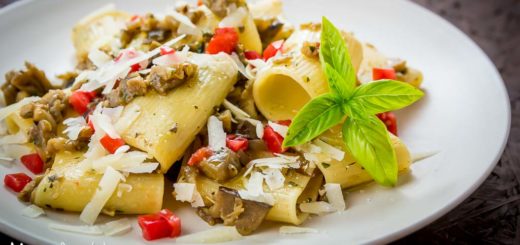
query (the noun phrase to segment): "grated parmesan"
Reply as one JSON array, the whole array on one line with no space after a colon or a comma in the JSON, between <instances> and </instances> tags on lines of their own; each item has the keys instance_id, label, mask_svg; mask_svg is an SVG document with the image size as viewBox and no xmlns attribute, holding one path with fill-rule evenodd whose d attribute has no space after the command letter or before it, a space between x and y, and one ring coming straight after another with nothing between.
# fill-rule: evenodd
<instances>
[{"instance_id":1,"label":"grated parmesan","mask_svg":"<svg viewBox=\"0 0 520 245\"><path fill-rule=\"evenodd\" d=\"M208 120L207 126L208 130L208 136L209 142L208 144L210 148L211 149L215 151L221 150L226 148L226 133L225 133L223 128L223 124L218 118L214 116L210 116Z\"/></svg>"},{"instance_id":2,"label":"grated parmesan","mask_svg":"<svg viewBox=\"0 0 520 245\"><path fill-rule=\"evenodd\" d=\"M336 210L337 211L344 211L346 207L344 198L342 190L340 184L332 183L328 183L324 185L324 187L326 192L326 196L328 200L328 201Z\"/></svg>"},{"instance_id":3,"label":"grated parmesan","mask_svg":"<svg viewBox=\"0 0 520 245\"><path fill-rule=\"evenodd\" d=\"M203 244L210 243L220 243L232 241L242 239L243 237L236 229L235 227L223 226L224 227L219 227L187 235L182 236L176 239L176 243L189 243L198 244L205 243Z\"/></svg>"},{"instance_id":4,"label":"grated parmesan","mask_svg":"<svg viewBox=\"0 0 520 245\"><path fill-rule=\"evenodd\" d=\"M35 205L31 204L22 210L22 215L31 218L36 218L40 216L45 214L44 210L41 208Z\"/></svg>"}]
</instances>

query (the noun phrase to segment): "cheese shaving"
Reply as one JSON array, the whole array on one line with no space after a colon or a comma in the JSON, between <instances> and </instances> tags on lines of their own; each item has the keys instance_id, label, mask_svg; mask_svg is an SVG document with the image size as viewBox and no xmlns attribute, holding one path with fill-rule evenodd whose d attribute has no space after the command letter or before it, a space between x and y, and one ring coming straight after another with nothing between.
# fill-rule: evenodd
<instances>
[{"instance_id":1,"label":"cheese shaving","mask_svg":"<svg viewBox=\"0 0 520 245\"><path fill-rule=\"evenodd\" d=\"M109 56L103 52L96 48L93 48L88 54L88 58L96 67L100 67L103 66L108 63L112 60L110 56Z\"/></svg>"},{"instance_id":2,"label":"cheese shaving","mask_svg":"<svg viewBox=\"0 0 520 245\"><path fill-rule=\"evenodd\" d=\"M234 62L235 66L242 75L248 79L253 79L253 77L249 76L249 75L246 71L244 64L240 61L240 59L236 53L234 52L230 55L229 56L233 62Z\"/></svg>"},{"instance_id":3,"label":"cheese shaving","mask_svg":"<svg viewBox=\"0 0 520 245\"><path fill-rule=\"evenodd\" d=\"M62 133L66 134L69 139L73 140L77 140L78 137L80 133L84 128L88 126L86 121L83 116L80 116L76 117L72 117L67 119L63 121L63 124L67 126L67 128Z\"/></svg>"},{"instance_id":4,"label":"cheese shaving","mask_svg":"<svg viewBox=\"0 0 520 245\"><path fill-rule=\"evenodd\" d=\"M179 28L178 29L178 33L182 34L191 35L198 37L202 36L202 32L198 29L196 25L192 23L192 21L186 16L179 13L175 11L170 11L166 14L171 16L175 19L180 22Z\"/></svg>"},{"instance_id":5,"label":"cheese shaving","mask_svg":"<svg viewBox=\"0 0 520 245\"><path fill-rule=\"evenodd\" d=\"M44 210L41 208L35 205L31 204L22 210L22 215L31 218L36 218L40 216L45 214Z\"/></svg>"},{"instance_id":6,"label":"cheese shaving","mask_svg":"<svg viewBox=\"0 0 520 245\"><path fill-rule=\"evenodd\" d=\"M261 171L265 174L264 178L266 183L271 190L276 190L281 188L284 186L285 178L281 172L280 169L272 169L270 168L263 171Z\"/></svg>"},{"instance_id":7,"label":"cheese shaving","mask_svg":"<svg viewBox=\"0 0 520 245\"><path fill-rule=\"evenodd\" d=\"M321 140L317 139L313 142L319 147L320 147L323 153L326 153L330 155L330 157L336 160L341 161L344 159L345 153L345 152L328 144Z\"/></svg>"},{"instance_id":8,"label":"cheese shaving","mask_svg":"<svg viewBox=\"0 0 520 245\"><path fill-rule=\"evenodd\" d=\"M322 201L317 201L319 202L315 202L303 203L299 205L300 210L305 213L317 214L321 214L335 212L336 210L332 205L326 202Z\"/></svg>"},{"instance_id":9,"label":"cheese shaving","mask_svg":"<svg viewBox=\"0 0 520 245\"><path fill-rule=\"evenodd\" d=\"M200 207L204 206L204 203L202 197L196 188L196 185L191 183L175 183L174 185L175 193L175 197L177 201L185 202L189 202L190 203L192 207Z\"/></svg>"},{"instance_id":10,"label":"cheese shaving","mask_svg":"<svg viewBox=\"0 0 520 245\"><path fill-rule=\"evenodd\" d=\"M287 126L276 123L269 121L268 124L274 131L284 138L286 137L288 131L288 127Z\"/></svg>"},{"instance_id":11,"label":"cheese shaving","mask_svg":"<svg viewBox=\"0 0 520 245\"><path fill-rule=\"evenodd\" d=\"M124 110L119 118L114 125L115 128L117 132L121 134L129 128L141 114L141 109L139 105L135 104L132 104L125 107Z\"/></svg>"},{"instance_id":12,"label":"cheese shaving","mask_svg":"<svg viewBox=\"0 0 520 245\"><path fill-rule=\"evenodd\" d=\"M221 226L223 227L218 227L187 235L182 236L176 239L176 243L188 243L197 244L216 243L220 243L232 241L242 239L243 237L236 229L235 227L225 226Z\"/></svg>"},{"instance_id":13,"label":"cheese shaving","mask_svg":"<svg viewBox=\"0 0 520 245\"><path fill-rule=\"evenodd\" d=\"M244 120L256 126L256 134L259 139L262 139L263 137L264 131L264 127L261 121L254 119L248 118L244 119Z\"/></svg>"},{"instance_id":14,"label":"cheese shaving","mask_svg":"<svg viewBox=\"0 0 520 245\"><path fill-rule=\"evenodd\" d=\"M254 172L249 179L245 187L245 190L238 190L240 197L244 199L249 200L266 203L270 205L274 205L275 201L273 195L269 193L265 193L263 189L263 184L264 178L263 174L258 172Z\"/></svg>"},{"instance_id":15,"label":"cheese shaving","mask_svg":"<svg viewBox=\"0 0 520 245\"><path fill-rule=\"evenodd\" d=\"M105 223L105 224L99 226L100 230L102 231L104 235L109 236L120 235L129 232L132 228L130 219L124 218L122 219L121 219Z\"/></svg>"},{"instance_id":16,"label":"cheese shaving","mask_svg":"<svg viewBox=\"0 0 520 245\"><path fill-rule=\"evenodd\" d=\"M345 202L343 195L343 193L340 185L335 183L328 183L324 185L326 193L326 198L327 196L328 201L336 210L337 211L344 211L346 207Z\"/></svg>"},{"instance_id":17,"label":"cheese shaving","mask_svg":"<svg viewBox=\"0 0 520 245\"><path fill-rule=\"evenodd\" d=\"M99 183L95 193L92 198L82 211L80 216L80 220L88 224L92 225L95 221L106 203L115 191L119 183L124 177L118 172L111 167L107 167L104 174Z\"/></svg>"},{"instance_id":18,"label":"cheese shaving","mask_svg":"<svg viewBox=\"0 0 520 245\"><path fill-rule=\"evenodd\" d=\"M290 226L281 226L279 229L279 233L284 234L295 234L312 233L318 233L318 230L311 228L304 227Z\"/></svg>"},{"instance_id":19,"label":"cheese shaving","mask_svg":"<svg viewBox=\"0 0 520 245\"><path fill-rule=\"evenodd\" d=\"M210 116L208 120L207 126L208 130L208 136L209 142L208 144L211 150L218 151L226 148L226 133L225 133L223 128L223 124L218 118L214 116Z\"/></svg>"}]
</instances>

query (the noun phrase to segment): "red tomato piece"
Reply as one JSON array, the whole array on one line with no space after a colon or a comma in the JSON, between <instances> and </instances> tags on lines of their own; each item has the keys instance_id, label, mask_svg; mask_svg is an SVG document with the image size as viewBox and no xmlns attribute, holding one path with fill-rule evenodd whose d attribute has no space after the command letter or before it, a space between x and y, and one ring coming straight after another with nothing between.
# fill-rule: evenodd
<instances>
[{"instance_id":1,"label":"red tomato piece","mask_svg":"<svg viewBox=\"0 0 520 245\"><path fill-rule=\"evenodd\" d=\"M396 80L396 74L394 69L392 68L373 68L373 80L388 79Z\"/></svg>"},{"instance_id":2,"label":"red tomato piece","mask_svg":"<svg viewBox=\"0 0 520 245\"><path fill-rule=\"evenodd\" d=\"M149 241L158 239L168 237L172 234L172 229L168 221L160 216L159 214L152 214L148 215L144 215L138 216L138 223L142 231L143 238Z\"/></svg>"},{"instance_id":3,"label":"red tomato piece","mask_svg":"<svg viewBox=\"0 0 520 245\"><path fill-rule=\"evenodd\" d=\"M20 192L28 183L32 181L32 180L33 179L24 173L16 173L14 174L9 174L5 175L4 180L4 184L11 189L16 192Z\"/></svg>"},{"instance_id":4,"label":"red tomato piece","mask_svg":"<svg viewBox=\"0 0 520 245\"><path fill-rule=\"evenodd\" d=\"M194 153L193 153L189 160L187 164L190 166L192 166L196 165L205 159L206 159L214 154L213 153L208 147L203 147L199 149Z\"/></svg>"},{"instance_id":5,"label":"red tomato piece","mask_svg":"<svg viewBox=\"0 0 520 245\"><path fill-rule=\"evenodd\" d=\"M278 51L282 52L283 44L284 44L284 40L280 40L273 42L267 46L263 53L263 57L265 61L266 61L274 56L275 56Z\"/></svg>"},{"instance_id":6,"label":"red tomato piece","mask_svg":"<svg viewBox=\"0 0 520 245\"><path fill-rule=\"evenodd\" d=\"M237 31L232 27L225 27L223 28L217 28L214 35L209 42L206 48L206 53L211 54L216 54L222 52L226 52L224 53L230 54L234 51L238 43L239 37Z\"/></svg>"},{"instance_id":7,"label":"red tomato piece","mask_svg":"<svg viewBox=\"0 0 520 245\"><path fill-rule=\"evenodd\" d=\"M75 111L81 114L85 113L88 109L88 105L92 100L92 99L96 97L96 92L94 91L90 92L80 91L74 91L69 98L69 104L73 107Z\"/></svg>"},{"instance_id":8,"label":"red tomato piece","mask_svg":"<svg viewBox=\"0 0 520 245\"><path fill-rule=\"evenodd\" d=\"M197 2L197 6L201 6L204 5L202 0L198 0Z\"/></svg>"},{"instance_id":9,"label":"red tomato piece","mask_svg":"<svg viewBox=\"0 0 520 245\"><path fill-rule=\"evenodd\" d=\"M139 19L141 17L138 15L133 15L130 20L132 22L133 22Z\"/></svg>"},{"instance_id":10,"label":"red tomato piece","mask_svg":"<svg viewBox=\"0 0 520 245\"><path fill-rule=\"evenodd\" d=\"M379 114L377 116L386 126L388 131L397 136L398 132L397 127L397 121L395 116L394 113L390 112L387 112Z\"/></svg>"},{"instance_id":11,"label":"red tomato piece","mask_svg":"<svg viewBox=\"0 0 520 245\"><path fill-rule=\"evenodd\" d=\"M37 153L31 153L33 154L28 154L21 157L21 161L31 172L35 174L39 174L43 172L44 168L44 163L39 154Z\"/></svg>"},{"instance_id":12,"label":"red tomato piece","mask_svg":"<svg viewBox=\"0 0 520 245\"><path fill-rule=\"evenodd\" d=\"M130 72L135 72L140 70L141 68L140 64L138 63L136 64L134 64L130 66L131 68Z\"/></svg>"},{"instance_id":13,"label":"red tomato piece","mask_svg":"<svg viewBox=\"0 0 520 245\"><path fill-rule=\"evenodd\" d=\"M100 142L102 145L109 153L114 154L117 149L125 144L124 140L120 138L114 139L109 136L110 135L104 135L100 140Z\"/></svg>"},{"instance_id":14,"label":"red tomato piece","mask_svg":"<svg viewBox=\"0 0 520 245\"><path fill-rule=\"evenodd\" d=\"M283 121L279 121L276 123L282 125L287 126L291 126L289 125L293 122L290 120L281 120Z\"/></svg>"},{"instance_id":15,"label":"red tomato piece","mask_svg":"<svg viewBox=\"0 0 520 245\"><path fill-rule=\"evenodd\" d=\"M178 217L169 210L168 209L164 209L159 212L159 216L168 222L171 228L171 232L170 237L176 237L180 236L181 232L181 221L179 217Z\"/></svg>"},{"instance_id":16,"label":"red tomato piece","mask_svg":"<svg viewBox=\"0 0 520 245\"><path fill-rule=\"evenodd\" d=\"M160 47L160 55L174 54L175 53L175 49L165 46L161 46L163 47Z\"/></svg>"},{"instance_id":17,"label":"red tomato piece","mask_svg":"<svg viewBox=\"0 0 520 245\"><path fill-rule=\"evenodd\" d=\"M241 150L245 151L248 147L248 139L241 136L233 135L235 134L231 134L226 136L226 146L232 150L232 151L237 152Z\"/></svg>"},{"instance_id":18,"label":"red tomato piece","mask_svg":"<svg viewBox=\"0 0 520 245\"><path fill-rule=\"evenodd\" d=\"M244 54L245 58L249 60L259 59L262 58L260 54L258 52L254 51L245 51Z\"/></svg>"},{"instance_id":19,"label":"red tomato piece","mask_svg":"<svg viewBox=\"0 0 520 245\"><path fill-rule=\"evenodd\" d=\"M284 138L279 134L274 131L271 127L267 125L264 129L264 133L262 138L266 144L268 150L274 153L282 153L286 151L287 150L282 147L282 145Z\"/></svg>"}]
</instances>

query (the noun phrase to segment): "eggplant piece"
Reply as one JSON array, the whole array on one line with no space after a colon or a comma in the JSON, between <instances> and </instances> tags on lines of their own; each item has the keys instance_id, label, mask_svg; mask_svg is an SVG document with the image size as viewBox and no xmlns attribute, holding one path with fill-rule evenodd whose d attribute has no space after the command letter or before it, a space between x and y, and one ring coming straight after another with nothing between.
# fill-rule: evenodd
<instances>
[{"instance_id":1,"label":"eggplant piece","mask_svg":"<svg viewBox=\"0 0 520 245\"><path fill-rule=\"evenodd\" d=\"M199 170L203 173L208 177L219 182L224 182L236 176L240 170L242 166L239 160L239 156L234 152L228 149L224 149L224 150L217 152L212 156L200 162L198 166Z\"/></svg>"}]
</instances>

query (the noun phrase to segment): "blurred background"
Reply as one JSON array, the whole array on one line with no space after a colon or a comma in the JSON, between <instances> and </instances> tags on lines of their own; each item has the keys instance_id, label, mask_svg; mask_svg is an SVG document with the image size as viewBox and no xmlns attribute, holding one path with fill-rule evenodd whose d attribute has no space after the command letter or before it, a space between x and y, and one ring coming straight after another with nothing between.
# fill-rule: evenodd
<instances>
[{"instance_id":1,"label":"blurred background","mask_svg":"<svg viewBox=\"0 0 520 245\"><path fill-rule=\"evenodd\" d=\"M440 219L426 227L394 243L395 244L520 244L520 47L520 0L410 0L438 14L456 26L468 35L479 45L495 64L503 78L509 93L512 114L511 131L508 144L500 161L493 172L477 191L455 209ZM21 244L0 232L0 242L7 244L11 243ZM0 0L1 8L17 0Z\"/></svg>"}]
</instances>

